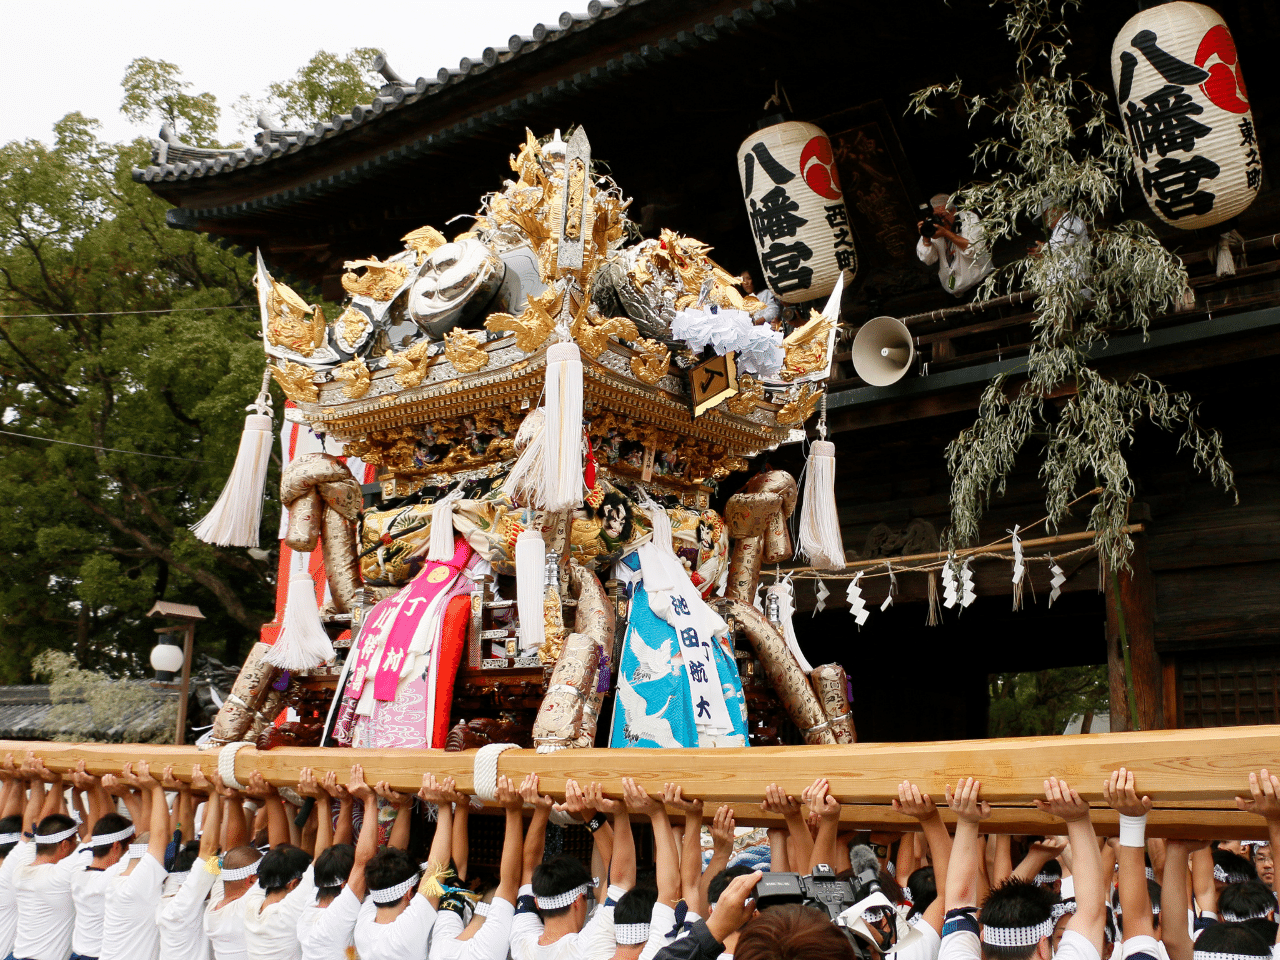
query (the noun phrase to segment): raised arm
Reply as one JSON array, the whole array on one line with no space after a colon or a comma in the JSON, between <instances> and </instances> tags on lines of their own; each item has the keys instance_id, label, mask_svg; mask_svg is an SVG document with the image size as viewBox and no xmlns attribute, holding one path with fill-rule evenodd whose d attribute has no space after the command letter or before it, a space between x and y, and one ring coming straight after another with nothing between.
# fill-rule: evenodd
<instances>
[{"instance_id":1,"label":"raised arm","mask_svg":"<svg viewBox=\"0 0 1280 960\"><path fill-rule=\"evenodd\" d=\"M1015 873L1012 862L1011 836L1007 834L997 834L987 838L985 846L985 859L987 871L987 884L993 888L1003 883Z\"/></svg>"},{"instance_id":2,"label":"raised arm","mask_svg":"<svg viewBox=\"0 0 1280 960\"><path fill-rule=\"evenodd\" d=\"M1171 960L1192 960L1193 944L1185 919L1188 909L1189 858L1193 847L1208 847L1208 841L1167 840L1161 890L1161 939Z\"/></svg>"},{"instance_id":3,"label":"raised arm","mask_svg":"<svg viewBox=\"0 0 1280 960\"><path fill-rule=\"evenodd\" d=\"M795 850L789 857L792 870L804 871L811 858L813 845L813 841L804 818L802 806L798 801L775 784L771 784L766 789L764 801L761 806L763 810L783 816L787 826L790 843Z\"/></svg>"},{"instance_id":4,"label":"raised arm","mask_svg":"<svg viewBox=\"0 0 1280 960\"><path fill-rule=\"evenodd\" d=\"M452 856L452 828L454 813L454 804L466 804L467 798L456 790L454 778L446 777L444 781L438 781L432 772L423 775L422 786L418 795L424 802L433 803L437 806L437 824L428 856L429 862L443 867L450 863Z\"/></svg>"},{"instance_id":5,"label":"raised arm","mask_svg":"<svg viewBox=\"0 0 1280 960\"><path fill-rule=\"evenodd\" d=\"M336 828L333 832L333 845L353 844L354 840L353 829L353 811L354 801L348 787L339 783L336 771L328 771L321 782L323 788L329 799L336 799L339 803Z\"/></svg>"},{"instance_id":6,"label":"raised arm","mask_svg":"<svg viewBox=\"0 0 1280 960\"><path fill-rule=\"evenodd\" d=\"M949 784L946 789L947 804L955 811L957 819L948 873L945 884L939 887L945 891L945 911L978 906L979 882L979 860L982 855L978 841L979 824L991 815L990 805L980 799L981 782L972 778L961 778L953 795Z\"/></svg>"},{"instance_id":7,"label":"raised arm","mask_svg":"<svg viewBox=\"0 0 1280 960\"><path fill-rule=\"evenodd\" d=\"M149 835L147 853L160 864L164 864L166 848L168 844L169 810L167 799L161 783L151 775L148 761L140 761L135 766L134 773L137 785L150 805Z\"/></svg>"},{"instance_id":8,"label":"raised arm","mask_svg":"<svg viewBox=\"0 0 1280 960\"><path fill-rule=\"evenodd\" d=\"M500 863L499 883L495 896L515 905L521 879L522 862L523 802L507 776L499 776L496 783L495 799L505 812L505 830Z\"/></svg>"},{"instance_id":9,"label":"raised arm","mask_svg":"<svg viewBox=\"0 0 1280 960\"><path fill-rule=\"evenodd\" d=\"M670 826L670 822L663 803L648 795L633 778L623 777L623 798L631 815L647 816L651 824L655 854L658 901L674 908L681 896L681 877L678 850Z\"/></svg>"},{"instance_id":10,"label":"raised arm","mask_svg":"<svg viewBox=\"0 0 1280 960\"><path fill-rule=\"evenodd\" d=\"M203 786L207 791L203 829L200 839L199 856L203 861L219 853L219 836L221 829L224 802L215 785L205 778L201 768L198 764L193 766L191 782L198 789Z\"/></svg>"},{"instance_id":11,"label":"raised arm","mask_svg":"<svg viewBox=\"0 0 1280 960\"><path fill-rule=\"evenodd\" d=\"M733 808L723 804L714 815L710 829L713 845L711 858L701 875L698 892L698 901L701 916L707 916L709 889L710 884L717 874L727 867L732 854L736 827Z\"/></svg>"},{"instance_id":12,"label":"raised arm","mask_svg":"<svg viewBox=\"0 0 1280 960\"><path fill-rule=\"evenodd\" d=\"M829 792L829 780L820 777L805 792L805 799L810 809L818 816L818 829L807 867L807 872L812 873L818 864L833 865L836 857L836 840L839 828L840 804Z\"/></svg>"},{"instance_id":13,"label":"raised arm","mask_svg":"<svg viewBox=\"0 0 1280 960\"><path fill-rule=\"evenodd\" d=\"M23 813L23 831L25 835L31 835L34 830L34 826L41 818L40 814L45 798L45 787L43 781L31 776L26 782L28 789L27 801Z\"/></svg>"},{"instance_id":14,"label":"raised arm","mask_svg":"<svg viewBox=\"0 0 1280 960\"><path fill-rule=\"evenodd\" d=\"M524 803L532 805L533 813L523 846L521 881L522 886L530 884L535 867L541 863L545 847L545 835L550 813L553 803L552 799L539 792L539 777L531 773L524 778L519 789L519 793Z\"/></svg>"},{"instance_id":15,"label":"raised arm","mask_svg":"<svg viewBox=\"0 0 1280 960\"><path fill-rule=\"evenodd\" d=\"M610 799L604 796L602 785L597 782L589 785L586 793L587 801L601 817L613 817L612 831L614 840L610 871L610 885L626 890L634 888L636 882L637 864L634 837L630 824L630 813L624 801Z\"/></svg>"},{"instance_id":16,"label":"raised arm","mask_svg":"<svg viewBox=\"0 0 1280 960\"><path fill-rule=\"evenodd\" d=\"M1045 801L1037 801L1038 808L1064 820L1067 825L1069 839L1074 851L1074 883L1077 906L1076 912L1067 923L1067 929L1078 932L1101 950L1105 920L1105 902L1107 891L1097 839L1089 814L1089 804L1063 780L1051 778L1045 781Z\"/></svg>"},{"instance_id":17,"label":"raised arm","mask_svg":"<svg viewBox=\"0 0 1280 960\"><path fill-rule=\"evenodd\" d=\"M1135 789L1133 772L1121 766L1103 785L1104 796L1108 803L1120 816L1119 843L1117 852L1120 908L1124 918L1125 941L1138 937L1154 937L1151 907L1145 872L1145 837L1146 815L1151 807L1151 800L1143 795L1140 799Z\"/></svg>"},{"instance_id":18,"label":"raised arm","mask_svg":"<svg viewBox=\"0 0 1280 960\"><path fill-rule=\"evenodd\" d=\"M313 849L309 851L315 859L332 845L333 839L332 812L329 795L315 775L313 768L304 766L299 772L299 780L297 791L300 796L313 798L315 802L312 807L311 816L315 823L314 842ZM304 829L304 837L311 832Z\"/></svg>"},{"instance_id":19,"label":"raised arm","mask_svg":"<svg viewBox=\"0 0 1280 960\"><path fill-rule=\"evenodd\" d=\"M248 843L250 838L248 826L243 808L243 797L241 793L225 784L215 769L212 779L216 791L222 798L222 818L225 829L225 839L222 843L222 851L226 852Z\"/></svg>"},{"instance_id":20,"label":"raised arm","mask_svg":"<svg viewBox=\"0 0 1280 960\"><path fill-rule=\"evenodd\" d=\"M893 804L895 810L916 818L921 824L923 833L928 842L932 857L936 889L947 891L950 874L952 841L934 802L927 793L922 793L917 786L909 781L903 781L898 787L899 797ZM941 936L946 906L944 897L938 895L923 913L923 919ZM907 877L903 877L901 882L905 885Z\"/></svg>"},{"instance_id":21,"label":"raised arm","mask_svg":"<svg viewBox=\"0 0 1280 960\"><path fill-rule=\"evenodd\" d=\"M276 788L265 781L260 771L254 770L250 776L245 793L261 802L265 809L267 823L268 841L271 848L290 842L291 836L288 816Z\"/></svg>"},{"instance_id":22,"label":"raised arm","mask_svg":"<svg viewBox=\"0 0 1280 960\"><path fill-rule=\"evenodd\" d=\"M685 816L681 849L681 895L689 909L701 917L706 917L705 905L699 908L698 890L701 873L701 830L703 819L703 801L684 799L681 785L668 783L664 785L663 803L683 812Z\"/></svg>"},{"instance_id":23,"label":"raised arm","mask_svg":"<svg viewBox=\"0 0 1280 960\"><path fill-rule=\"evenodd\" d=\"M367 891L365 876L366 866L376 853L378 836L377 795L365 781L363 767L355 764L351 769L346 791L353 800L362 804L363 813L361 829L356 846L354 863L348 878L347 886L358 899L363 900Z\"/></svg>"},{"instance_id":24,"label":"raised arm","mask_svg":"<svg viewBox=\"0 0 1280 960\"><path fill-rule=\"evenodd\" d=\"M379 781L374 786L375 793L382 800L388 803L397 811L388 838L388 846L404 850L408 850L412 820L412 795L393 790L386 781Z\"/></svg>"},{"instance_id":25,"label":"raised arm","mask_svg":"<svg viewBox=\"0 0 1280 960\"><path fill-rule=\"evenodd\" d=\"M1066 847L1066 838L1058 836L1046 836L1044 839L1030 845L1025 856L1011 874L1013 878L1031 883L1047 863L1057 858Z\"/></svg>"},{"instance_id":26,"label":"raised arm","mask_svg":"<svg viewBox=\"0 0 1280 960\"><path fill-rule=\"evenodd\" d=\"M452 857L459 880L465 882L467 878L467 873L469 857L469 819L471 806L469 801L458 805L454 812L453 834L451 839Z\"/></svg>"},{"instance_id":27,"label":"raised arm","mask_svg":"<svg viewBox=\"0 0 1280 960\"><path fill-rule=\"evenodd\" d=\"M604 902L611 872L613 852L613 836L612 829L606 820L591 829L593 846L592 871L597 880L594 891L594 898L600 903ZM588 802L584 791L575 779L570 778L566 780L564 801L553 805L555 811L567 814L587 824L590 829L595 811Z\"/></svg>"},{"instance_id":28,"label":"raised arm","mask_svg":"<svg viewBox=\"0 0 1280 960\"><path fill-rule=\"evenodd\" d=\"M1269 837L1269 842L1272 852L1280 850L1280 780L1266 769L1262 769L1259 773L1250 773L1250 799L1237 798L1237 805L1243 810L1261 815L1266 819ZM1276 943L1280 943L1280 928L1278 928Z\"/></svg>"},{"instance_id":29,"label":"raised arm","mask_svg":"<svg viewBox=\"0 0 1280 960\"><path fill-rule=\"evenodd\" d=\"M1194 895L1197 907L1202 917L1208 915L1216 918L1218 909L1217 890L1214 878L1214 863L1211 849L1206 848L1193 851L1191 859L1191 870Z\"/></svg>"}]
</instances>

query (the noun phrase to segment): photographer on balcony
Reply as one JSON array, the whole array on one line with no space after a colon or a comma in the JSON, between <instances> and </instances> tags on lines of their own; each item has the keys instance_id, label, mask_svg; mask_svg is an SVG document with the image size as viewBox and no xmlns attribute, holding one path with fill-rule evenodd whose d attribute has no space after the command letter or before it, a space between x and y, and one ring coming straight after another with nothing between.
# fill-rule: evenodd
<instances>
[{"instance_id":1,"label":"photographer on balcony","mask_svg":"<svg viewBox=\"0 0 1280 960\"><path fill-rule=\"evenodd\" d=\"M916 224L919 234L916 249L918 258L927 265L937 264L939 280L943 288L956 297L960 297L978 284L992 269L990 254L977 215L970 211L958 211L948 195L939 193L930 199L924 218ZM922 213L926 205L921 205Z\"/></svg>"}]
</instances>

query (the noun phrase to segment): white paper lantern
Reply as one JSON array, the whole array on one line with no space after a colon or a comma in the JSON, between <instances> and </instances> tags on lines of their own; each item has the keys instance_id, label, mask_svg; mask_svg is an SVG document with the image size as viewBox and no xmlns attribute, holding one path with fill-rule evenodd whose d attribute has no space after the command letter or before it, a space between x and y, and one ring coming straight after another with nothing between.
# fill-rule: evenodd
<instances>
[{"instance_id":1,"label":"white paper lantern","mask_svg":"<svg viewBox=\"0 0 1280 960\"><path fill-rule=\"evenodd\" d=\"M850 282L857 270L856 248L828 136L816 125L795 121L784 121L764 127L746 139L739 148L737 160L749 220L765 280L776 295L785 302L798 303L829 295L842 271Z\"/></svg>"},{"instance_id":2,"label":"white paper lantern","mask_svg":"<svg viewBox=\"0 0 1280 960\"><path fill-rule=\"evenodd\" d=\"M1127 135L1139 183L1153 211L1171 226L1189 230L1218 224L1246 209L1259 192L1262 170L1253 121L1234 41L1222 17L1208 6L1179 0L1139 12L1124 25L1112 47L1112 69L1122 123Z\"/></svg>"}]
</instances>

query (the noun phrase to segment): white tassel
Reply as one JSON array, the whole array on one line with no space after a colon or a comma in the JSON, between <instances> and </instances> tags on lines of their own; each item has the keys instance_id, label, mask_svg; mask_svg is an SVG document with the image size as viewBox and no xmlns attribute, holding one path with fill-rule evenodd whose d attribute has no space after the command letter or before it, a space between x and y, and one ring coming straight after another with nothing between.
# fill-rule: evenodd
<instances>
[{"instance_id":1,"label":"white tassel","mask_svg":"<svg viewBox=\"0 0 1280 960\"><path fill-rule=\"evenodd\" d=\"M789 579L768 586L765 597L776 597L777 605L778 625L788 648L805 674L810 674L813 668L804 655L798 642L793 623L794 603L794 591Z\"/></svg>"},{"instance_id":2,"label":"white tassel","mask_svg":"<svg viewBox=\"0 0 1280 960\"><path fill-rule=\"evenodd\" d=\"M430 517L429 544L427 555L428 560L446 562L452 560L455 552L455 540L453 520L453 508L455 503L462 498L462 490L458 488L443 497L433 505Z\"/></svg>"},{"instance_id":3,"label":"white tassel","mask_svg":"<svg viewBox=\"0 0 1280 960\"><path fill-rule=\"evenodd\" d=\"M335 651L321 622L315 594L315 584L307 568L307 554L294 553L284 616L278 637L264 657L267 662L280 668L296 672L317 667L333 658Z\"/></svg>"},{"instance_id":4,"label":"white tassel","mask_svg":"<svg viewBox=\"0 0 1280 960\"><path fill-rule=\"evenodd\" d=\"M815 569L842 570L846 564L834 494L835 466L835 446L827 440L816 440L811 445L803 497L799 531L800 547L803 555Z\"/></svg>"},{"instance_id":5,"label":"white tassel","mask_svg":"<svg viewBox=\"0 0 1280 960\"><path fill-rule=\"evenodd\" d=\"M661 550L674 556L673 535L669 515L661 504L651 498L646 497L643 505L648 513L652 529L652 542Z\"/></svg>"},{"instance_id":6,"label":"white tassel","mask_svg":"<svg viewBox=\"0 0 1280 960\"><path fill-rule=\"evenodd\" d=\"M541 648L545 639L545 628L543 606L545 592L544 585L546 553L543 539L536 530L524 530L517 538L515 549L517 600L517 607L519 618L520 647L522 655L531 655Z\"/></svg>"},{"instance_id":7,"label":"white tassel","mask_svg":"<svg viewBox=\"0 0 1280 960\"><path fill-rule=\"evenodd\" d=\"M536 509L545 509L544 471L545 441L545 410L539 406L528 414L517 432L515 443L518 455L503 485L516 505Z\"/></svg>"},{"instance_id":8,"label":"white tassel","mask_svg":"<svg viewBox=\"0 0 1280 960\"><path fill-rule=\"evenodd\" d=\"M190 529L202 541L219 546L258 547L266 478L274 439L271 401L268 387L269 371L264 374L262 387L256 401L245 409L257 411L246 418L235 463L219 498L213 508Z\"/></svg>"},{"instance_id":9,"label":"white tassel","mask_svg":"<svg viewBox=\"0 0 1280 960\"><path fill-rule=\"evenodd\" d=\"M1235 275L1236 271L1236 265L1231 249L1231 243L1241 237L1236 231L1229 231L1221 234L1218 241L1214 255L1216 276L1221 277Z\"/></svg>"},{"instance_id":10,"label":"white tassel","mask_svg":"<svg viewBox=\"0 0 1280 960\"><path fill-rule=\"evenodd\" d=\"M583 388L583 371L580 349L572 341L552 344L548 351L545 384L545 412L543 482L547 511L558 512L580 507L584 493L582 444Z\"/></svg>"}]
</instances>

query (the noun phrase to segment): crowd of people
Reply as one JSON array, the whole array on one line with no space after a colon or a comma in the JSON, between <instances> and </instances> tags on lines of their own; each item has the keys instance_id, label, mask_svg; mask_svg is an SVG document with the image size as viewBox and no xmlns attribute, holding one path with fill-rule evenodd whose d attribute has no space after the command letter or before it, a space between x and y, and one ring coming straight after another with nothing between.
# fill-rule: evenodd
<instances>
[{"instance_id":1,"label":"crowd of people","mask_svg":"<svg viewBox=\"0 0 1280 960\"><path fill-rule=\"evenodd\" d=\"M1144 835L1150 801L1123 767L1103 785L1103 796L1119 816L1119 837L1098 839L1088 803L1065 780L1045 780L1040 810L1065 823L1066 835L1022 838L983 831L991 812L978 781L964 778L945 794L955 825L949 830L934 799L907 780L900 785L894 810L918 822L918 831L864 838L841 831L841 804L821 778L796 797L770 785L760 807L781 822L768 833L767 863L740 863L733 809L722 805L709 820L710 851L703 851L704 805L671 783L657 796L624 777L622 797L607 797L599 784L566 783L562 802L542 794L536 774L517 785L499 776L493 796L506 818L497 868L471 869L468 827L471 799L428 772L416 796L367 782L359 765L345 778L304 770L289 803L256 772L242 790L193 768L188 782L139 762L125 765L119 775L57 774L32 756L0 763L0 955L12 960L691 960L1218 960L1251 960L1276 956L1277 926L1272 851L1280 839L1280 781L1265 770L1250 776L1250 793L1238 805L1265 818L1271 842L1160 840ZM552 814L591 830L591 862L545 849ZM411 828L424 808L435 822L429 841ZM636 835L653 863L638 870ZM430 843L424 863L409 852L419 843Z\"/></svg>"}]
</instances>

